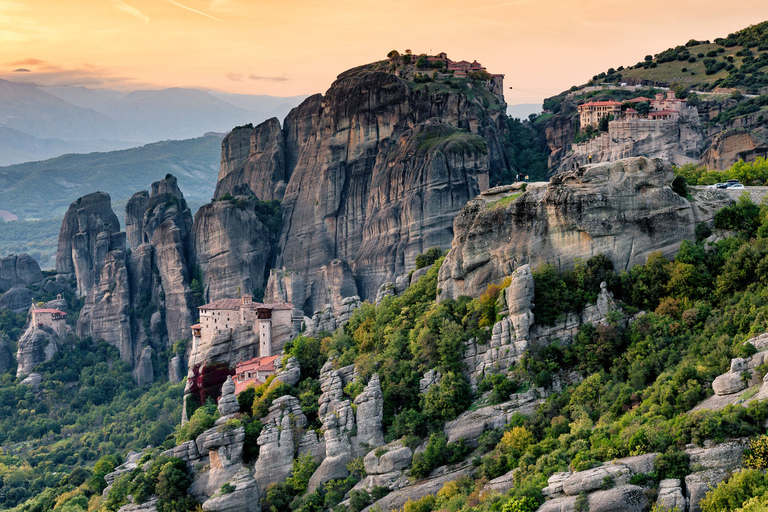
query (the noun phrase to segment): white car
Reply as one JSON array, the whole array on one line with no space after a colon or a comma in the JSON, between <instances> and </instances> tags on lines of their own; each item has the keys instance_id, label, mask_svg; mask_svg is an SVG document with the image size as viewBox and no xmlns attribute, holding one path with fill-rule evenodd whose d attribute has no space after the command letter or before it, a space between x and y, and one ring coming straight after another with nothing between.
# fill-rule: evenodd
<instances>
[{"instance_id":1,"label":"white car","mask_svg":"<svg viewBox=\"0 0 768 512\"><path fill-rule=\"evenodd\" d=\"M708 185L707 188L725 188L726 183L715 183L717 184Z\"/></svg>"},{"instance_id":2,"label":"white car","mask_svg":"<svg viewBox=\"0 0 768 512\"><path fill-rule=\"evenodd\" d=\"M737 183L738 184L734 184L727 187L729 190L736 189L743 189L745 188L743 184Z\"/></svg>"}]
</instances>

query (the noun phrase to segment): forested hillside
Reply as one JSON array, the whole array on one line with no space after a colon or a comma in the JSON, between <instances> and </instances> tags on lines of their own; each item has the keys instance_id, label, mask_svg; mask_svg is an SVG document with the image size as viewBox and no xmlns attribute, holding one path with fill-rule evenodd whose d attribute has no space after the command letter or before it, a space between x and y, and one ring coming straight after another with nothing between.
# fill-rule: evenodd
<instances>
[{"instance_id":1,"label":"forested hillside","mask_svg":"<svg viewBox=\"0 0 768 512\"><path fill-rule=\"evenodd\" d=\"M481 298L435 301L437 273L442 259L400 296L387 298L379 305L365 304L340 331L295 339L285 351L301 363L301 381L294 386L263 386L238 396L246 437L245 460L257 458L260 421L274 399L288 393L298 398L310 424L317 428L320 368L331 359L335 368L355 363L358 377L343 392L354 399L374 372L381 376L386 441L398 440L413 447L426 442L424 453L414 456L409 478L416 483L438 467L471 460L474 470L436 494L406 504L405 511L456 510L534 510L544 501L541 492L554 472L584 470L617 458L659 452L653 471L633 479L653 492L663 478L684 476L692 471L685 446L763 434L768 412L766 401L693 412L692 408L712 394L710 382L728 369L730 358L750 355L757 350L744 341L768 329L768 208L743 199L717 214L715 229L730 236L706 243L709 232L702 226L697 243L684 242L674 262L652 253L646 264L619 275L607 259L597 256L563 274L545 266L534 271L536 323L553 324L595 300L604 281L621 307L599 325L583 324L571 345L554 344L531 350L511 373L488 376L473 394L463 366L464 346L471 337L487 344L498 313L498 297L506 282L489 288ZM178 427L181 385L160 384L138 390L112 348L87 340L75 341L40 368L44 376L38 392L16 382L9 372L3 376L3 507L39 512L56 511L117 510L132 493L137 500L168 491L162 510L188 510L195 506L190 500L172 501L173 489L163 488L163 473L176 472L189 484L184 468L157 456L160 450L194 437L212 425L218 414L211 405L197 409L183 429ZM322 485L312 494L303 494L315 466L311 458L297 458L289 481L262 490L263 510L358 510L388 491L353 491L344 505L337 505L364 474L360 460L347 478ZM441 427L468 409L501 402L538 388L547 400L530 415L517 414L506 426L484 433L477 447L447 441ZM735 477L701 504L706 512L715 511L723 499L759 497L768 489L768 483L746 470L755 478ZM103 475L122 461L114 457L150 445L161 448L146 452L156 470L127 473L102 497ZM515 469L515 486L505 495L479 492L487 481ZM426 393L419 392L419 379L430 369L438 369L444 377ZM5 316L3 329L14 335L24 319ZM558 384L571 371L584 380L564 388ZM744 463L759 470L766 462L754 457ZM434 250L419 261L426 266L440 255Z\"/></svg>"}]
</instances>

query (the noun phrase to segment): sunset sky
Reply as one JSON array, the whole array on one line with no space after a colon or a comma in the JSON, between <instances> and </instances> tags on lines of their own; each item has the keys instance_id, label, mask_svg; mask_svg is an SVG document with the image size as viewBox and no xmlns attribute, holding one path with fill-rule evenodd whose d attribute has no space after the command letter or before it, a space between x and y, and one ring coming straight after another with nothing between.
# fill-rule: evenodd
<instances>
[{"instance_id":1,"label":"sunset sky","mask_svg":"<svg viewBox=\"0 0 768 512\"><path fill-rule=\"evenodd\" d=\"M79 85L127 90L181 86L237 93L286 96L324 92L338 73L356 65L384 58L390 49L434 53L445 50L452 59L480 60L492 73L506 73L506 99L509 104L538 102L611 67L632 65L649 53L655 53L690 39L713 39L768 18L768 3L764 0L717 1L713 0L648 0L640 3L617 0L413 0L409 1L337 0L317 1L203 0L0 0L0 78L46 85Z\"/></svg>"}]
</instances>

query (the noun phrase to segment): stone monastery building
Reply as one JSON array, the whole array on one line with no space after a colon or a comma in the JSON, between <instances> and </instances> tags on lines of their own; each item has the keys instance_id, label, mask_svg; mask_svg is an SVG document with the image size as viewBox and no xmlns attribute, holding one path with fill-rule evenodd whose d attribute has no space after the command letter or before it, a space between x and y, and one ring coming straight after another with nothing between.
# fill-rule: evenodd
<instances>
[{"instance_id":1,"label":"stone monastery building","mask_svg":"<svg viewBox=\"0 0 768 512\"><path fill-rule=\"evenodd\" d=\"M636 104L646 102L650 103L651 110L648 115L648 119L655 120L677 119L687 107L687 100L675 98L675 92L670 90L665 93L657 93L654 99L642 97L632 99L627 102ZM617 119L622 118L622 102L616 101L596 101L578 105L581 129L589 125L596 127L602 118L612 115ZM623 114L629 119L638 119L638 114L635 109L629 109Z\"/></svg>"},{"instance_id":2,"label":"stone monastery building","mask_svg":"<svg viewBox=\"0 0 768 512\"><path fill-rule=\"evenodd\" d=\"M281 332L293 331L294 319L294 308L292 304L285 302L266 304L253 301L251 295L245 295L238 299L222 299L199 307L200 315L200 323L191 326L193 337L193 343L197 344L201 342L209 344L218 334L231 333L237 326L250 325L259 338L259 357L266 357L279 354L284 344L288 341L283 335L273 340L273 332L282 326Z\"/></svg>"},{"instance_id":3,"label":"stone monastery building","mask_svg":"<svg viewBox=\"0 0 768 512\"><path fill-rule=\"evenodd\" d=\"M36 328L48 327L54 331L60 338L65 339L67 332L66 313L57 309L47 308L35 308L34 305L30 312L32 317L32 325Z\"/></svg>"}]
</instances>

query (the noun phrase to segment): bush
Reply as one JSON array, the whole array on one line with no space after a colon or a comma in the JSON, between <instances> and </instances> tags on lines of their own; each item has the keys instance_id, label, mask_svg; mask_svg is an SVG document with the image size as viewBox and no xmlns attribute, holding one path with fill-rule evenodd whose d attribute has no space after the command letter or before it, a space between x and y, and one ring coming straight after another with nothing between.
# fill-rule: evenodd
<instances>
[{"instance_id":1,"label":"bush","mask_svg":"<svg viewBox=\"0 0 768 512\"><path fill-rule=\"evenodd\" d=\"M682 478L689 474L689 469L690 457L685 451L671 450L656 457L654 461L654 470L660 480L673 478L678 479Z\"/></svg>"},{"instance_id":2,"label":"bush","mask_svg":"<svg viewBox=\"0 0 768 512\"><path fill-rule=\"evenodd\" d=\"M764 469L768 468L768 435L763 435L750 440L750 445L748 450L746 450L743 456L743 462L746 466L757 469Z\"/></svg>"},{"instance_id":3,"label":"bush","mask_svg":"<svg viewBox=\"0 0 768 512\"><path fill-rule=\"evenodd\" d=\"M460 461L472 450L463 443L448 443L444 434L440 433L436 433L431 435L426 448L424 452L416 453L413 458L412 468L409 475L416 478L424 478L430 474L432 470L446 464L452 464Z\"/></svg>"},{"instance_id":4,"label":"bush","mask_svg":"<svg viewBox=\"0 0 768 512\"><path fill-rule=\"evenodd\" d=\"M714 489L707 492L705 498L700 502L700 506L703 512L715 512L735 510L740 507L749 499L755 496L764 496L768 490L768 477L758 470L752 469L746 469L742 471L734 474L726 481L720 484Z\"/></svg>"},{"instance_id":5,"label":"bush","mask_svg":"<svg viewBox=\"0 0 768 512\"><path fill-rule=\"evenodd\" d=\"M443 256L443 251L438 247L431 247L424 253L417 255L415 261L416 269L419 269L427 267L435 263L439 259Z\"/></svg>"},{"instance_id":6,"label":"bush","mask_svg":"<svg viewBox=\"0 0 768 512\"><path fill-rule=\"evenodd\" d=\"M671 186L672 190L676 193L682 197L687 197L688 193L687 182L684 176L678 175L673 180Z\"/></svg>"}]
</instances>

